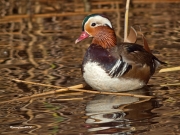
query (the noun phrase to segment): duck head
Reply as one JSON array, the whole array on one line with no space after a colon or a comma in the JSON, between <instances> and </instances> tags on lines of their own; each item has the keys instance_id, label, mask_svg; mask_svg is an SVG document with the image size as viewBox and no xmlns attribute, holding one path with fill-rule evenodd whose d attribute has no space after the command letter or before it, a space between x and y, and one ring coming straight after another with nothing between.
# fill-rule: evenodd
<instances>
[{"instance_id":1,"label":"duck head","mask_svg":"<svg viewBox=\"0 0 180 135\"><path fill-rule=\"evenodd\" d=\"M104 48L108 48L116 45L116 38L114 30L113 30L111 22L105 17L101 15L97 14L92 14L86 17L85 18L82 23L82 32L78 39L74 42L77 43L89 37L91 37L93 38L92 43L93 44L99 45L103 47Z\"/></svg>"}]
</instances>

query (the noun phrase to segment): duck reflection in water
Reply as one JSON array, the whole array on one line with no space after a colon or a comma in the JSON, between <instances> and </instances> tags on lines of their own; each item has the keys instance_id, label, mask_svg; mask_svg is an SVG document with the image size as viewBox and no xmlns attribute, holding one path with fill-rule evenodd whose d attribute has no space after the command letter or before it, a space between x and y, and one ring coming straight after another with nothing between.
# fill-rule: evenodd
<instances>
[{"instance_id":1,"label":"duck reflection in water","mask_svg":"<svg viewBox=\"0 0 180 135\"><path fill-rule=\"evenodd\" d=\"M124 108L133 103L136 103L141 102L141 99L140 99L136 97L125 96L107 95L96 95L91 101L87 103L86 110L86 114L88 117L86 120L86 124L88 124L90 128L87 130L90 132L103 132L103 130L106 134L108 132L115 133L131 133L134 129L130 124L130 120L126 118L126 113L124 110ZM141 94L145 92L144 90L138 90L133 92L133 93L139 94L139 91L141 91Z\"/></svg>"}]
</instances>

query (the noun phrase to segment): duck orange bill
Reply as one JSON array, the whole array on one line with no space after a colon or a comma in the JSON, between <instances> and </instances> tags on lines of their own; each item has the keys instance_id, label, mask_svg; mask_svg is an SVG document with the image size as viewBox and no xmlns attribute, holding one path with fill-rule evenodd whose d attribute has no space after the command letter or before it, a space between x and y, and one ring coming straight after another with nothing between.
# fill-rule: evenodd
<instances>
[{"instance_id":1,"label":"duck orange bill","mask_svg":"<svg viewBox=\"0 0 180 135\"><path fill-rule=\"evenodd\" d=\"M78 39L76 39L75 44L89 37L89 34L84 31L83 31Z\"/></svg>"}]
</instances>

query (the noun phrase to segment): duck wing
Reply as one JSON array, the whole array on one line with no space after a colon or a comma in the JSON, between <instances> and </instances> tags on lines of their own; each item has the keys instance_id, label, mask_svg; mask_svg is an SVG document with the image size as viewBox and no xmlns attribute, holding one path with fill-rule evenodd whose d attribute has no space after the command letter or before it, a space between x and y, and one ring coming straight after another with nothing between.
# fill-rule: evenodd
<instances>
[{"instance_id":1,"label":"duck wing","mask_svg":"<svg viewBox=\"0 0 180 135\"><path fill-rule=\"evenodd\" d=\"M152 75L157 67L158 64L160 64L164 63L159 60L153 55L144 49L143 46L137 44L131 43L121 43L120 45L115 48L112 49L111 54L117 59L116 62L112 68L108 72L111 77L114 77L129 76L127 75L132 76L132 74L136 74L133 76L138 76L142 73L145 73L147 77L147 78Z\"/></svg>"}]
</instances>

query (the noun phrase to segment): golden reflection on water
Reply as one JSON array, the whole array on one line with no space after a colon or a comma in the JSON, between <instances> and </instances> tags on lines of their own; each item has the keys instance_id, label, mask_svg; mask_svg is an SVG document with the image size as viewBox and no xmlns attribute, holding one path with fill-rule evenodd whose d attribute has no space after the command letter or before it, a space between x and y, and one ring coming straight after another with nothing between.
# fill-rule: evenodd
<instances>
[{"instance_id":1,"label":"golden reflection on water","mask_svg":"<svg viewBox=\"0 0 180 135\"><path fill-rule=\"evenodd\" d=\"M80 69L83 56L89 44L90 40L85 41L77 45L73 44L81 31L81 23L83 19L87 14L96 12L106 14L112 21L114 28L121 39L123 34L124 10L125 5L123 1L106 1L102 0L92 1L90 5L79 0L71 0L67 1L57 0L18 1L12 0L1 0L0 9L0 72L1 76L0 81L0 102L31 95L34 93L40 93L44 91L49 91L53 89L36 86L30 84L16 83L10 80L14 78L30 81L63 86L68 86L81 83L83 82ZM0 106L0 132L3 134L21 134L25 133L32 134L88 134L89 131L94 134L103 133L146 134L178 134L180 129L179 116L179 95L180 85L171 86L166 84L178 84L180 80L179 75L180 71L172 72L156 73L149 82L149 90L144 90L144 94L153 95L156 97L149 101L138 102L140 99L127 98L122 101L123 97L101 96L97 98L97 95L89 94L77 94L64 97L57 95L26 101L9 103ZM156 0L143 2L138 0L131 0L129 23L138 28L140 26L149 43L151 49L154 49L154 54L160 59L168 63L168 67L172 67L179 66L180 30L180 2L173 0L164 0L167 1L158 3ZM103 107L103 105L108 106L105 110L98 111L93 109L100 109L98 106ZM69 99L69 98L79 99L66 101L62 99ZM91 12L84 12L84 5L86 10ZM141 43L141 39L137 42ZM115 106L120 108L112 108Z\"/></svg>"}]
</instances>

